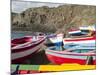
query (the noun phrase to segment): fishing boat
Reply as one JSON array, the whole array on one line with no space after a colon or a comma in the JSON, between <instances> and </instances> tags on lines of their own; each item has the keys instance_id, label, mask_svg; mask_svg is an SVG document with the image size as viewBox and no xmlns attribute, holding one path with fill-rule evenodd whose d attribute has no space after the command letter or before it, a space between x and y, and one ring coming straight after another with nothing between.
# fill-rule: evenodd
<instances>
[{"instance_id":1,"label":"fishing boat","mask_svg":"<svg viewBox=\"0 0 100 75\"><path fill-rule=\"evenodd\" d=\"M85 31L96 31L96 29L95 25L91 25L93 26L85 26L79 27L80 30Z\"/></svg>"},{"instance_id":2,"label":"fishing boat","mask_svg":"<svg viewBox=\"0 0 100 75\"><path fill-rule=\"evenodd\" d=\"M96 38L95 36L90 36L92 37L81 37L77 38L79 37L75 38L71 37L72 38L65 38L63 39L63 43L64 45L71 44L81 44L85 45L85 44L89 45L94 44L95 46L95 42Z\"/></svg>"},{"instance_id":3,"label":"fishing boat","mask_svg":"<svg viewBox=\"0 0 100 75\"><path fill-rule=\"evenodd\" d=\"M58 45L62 45L63 41L63 34L61 33L59 34L52 34L47 36L51 42L52 43L57 46Z\"/></svg>"},{"instance_id":4,"label":"fishing boat","mask_svg":"<svg viewBox=\"0 0 100 75\"><path fill-rule=\"evenodd\" d=\"M11 41L11 54L12 52L11 57L12 63L19 62L24 60L29 57L33 54L40 51L42 47L45 42L45 37L43 36L24 36L24 37L13 39Z\"/></svg>"},{"instance_id":5,"label":"fishing boat","mask_svg":"<svg viewBox=\"0 0 100 75\"><path fill-rule=\"evenodd\" d=\"M96 60L95 47L88 47L90 48L87 47L83 48L85 47L81 48L81 46L77 48L72 47L74 48L69 47L71 48L67 49L69 48L65 49L59 49L56 47L50 47L45 50L46 55L47 57L52 63L57 64L71 63L75 63L83 65L88 64L88 65L92 64L90 65L95 65L96 64Z\"/></svg>"},{"instance_id":6,"label":"fishing boat","mask_svg":"<svg viewBox=\"0 0 100 75\"><path fill-rule=\"evenodd\" d=\"M89 33L83 32L80 30L71 30L67 33L71 36L87 36L88 34Z\"/></svg>"}]
</instances>

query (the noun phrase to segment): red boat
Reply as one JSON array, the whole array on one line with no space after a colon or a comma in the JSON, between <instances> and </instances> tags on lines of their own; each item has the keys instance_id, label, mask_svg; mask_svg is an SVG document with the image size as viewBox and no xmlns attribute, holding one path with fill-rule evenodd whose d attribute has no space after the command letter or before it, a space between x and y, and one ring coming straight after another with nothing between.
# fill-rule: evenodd
<instances>
[{"instance_id":1,"label":"red boat","mask_svg":"<svg viewBox=\"0 0 100 75\"><path fill-rule=\"evenodd\" d=\"M61 49L58 50L57 48L57 51L55 47L50 47L52 48L48 48L46 51L46 55L47 57L52 63L57 64L70 63L77 63L82 65L89 64L95 65L96 63L96 57L95 50L83 49L85 50L81 49L83 50L79 49L78 51L78 49L72 50L59 50Z\"/></svg>"},{"instance_id":2,"label":"red boat","mask_svg":"<svg viewBox=\"0 0 100 75\"><path fill-rule=\"evenodd\" d=\"M29 57L33 54L40 51L45 41L45 37L43 36L23 36L25 37L18 38L11 40L11 54L12 52L11 57L12 63L13 63L17 62L22 61Z\"/></svg>"}]
</instances>

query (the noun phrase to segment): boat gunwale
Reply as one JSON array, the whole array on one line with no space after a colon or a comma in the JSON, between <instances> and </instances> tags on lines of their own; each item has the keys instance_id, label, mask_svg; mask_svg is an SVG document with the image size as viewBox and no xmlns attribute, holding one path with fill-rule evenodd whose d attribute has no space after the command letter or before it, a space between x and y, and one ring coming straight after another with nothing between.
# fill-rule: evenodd
<instances>
[{"instance_id":1,"label":"boat gunwale","mask_svg":"<svg viewBox=\"0 0 100 75\"><path fill-rule=\"evenodd\" d=\"M57 54L69 55L73 55L84 56L96 56L96 53L92 53L90 50L88 53L80 53L72 52L68 52L70 51L77 50L75 49L71 50L67 50L67 49L63 51L56 51L52 50L49 48L46 49L46 54L47 52L51 52ZM93 51L95 51L94 48Z\"/></svg>"},{"instance_id":2,"label":"boat gunwale","mask_svg":"<svg viewBox=\"0 0 100 75\"><path fill-rule=\"evenodd\" d=\"M45 37L40 38L38 41L33 42L35 41L29 43L32 45L27 44L30 46L25 45L27 46L15 47L16 48L13 47L11 48L12 52L19 51L17 50L21 49L25 48L23 49L30 47L34 45L34 46L40 44L41 44L41 42L45 41Z\"/></svg>"}]
</instances>

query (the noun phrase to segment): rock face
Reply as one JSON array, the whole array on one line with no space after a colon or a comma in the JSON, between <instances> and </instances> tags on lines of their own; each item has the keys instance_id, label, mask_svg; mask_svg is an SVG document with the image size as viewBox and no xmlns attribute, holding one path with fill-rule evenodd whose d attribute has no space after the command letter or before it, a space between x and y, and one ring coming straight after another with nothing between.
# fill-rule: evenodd
<instances>
[{"instance_id":1,"label":"rock face","mask_svg":"<svg viewBox=\"0 0 100 75\"><path fill-rule=\"evenodd\" d=\"M26 30L33 31L48 32L65 32L71 28L76 28L83 25L89 25L96 24L96 6L84 5L62 5L62 6L50 8L46 6L35 8L30 8L26 10L21 13L12 13L12 30L23 30L28 31Z\"/></svg>"}]
</instances>

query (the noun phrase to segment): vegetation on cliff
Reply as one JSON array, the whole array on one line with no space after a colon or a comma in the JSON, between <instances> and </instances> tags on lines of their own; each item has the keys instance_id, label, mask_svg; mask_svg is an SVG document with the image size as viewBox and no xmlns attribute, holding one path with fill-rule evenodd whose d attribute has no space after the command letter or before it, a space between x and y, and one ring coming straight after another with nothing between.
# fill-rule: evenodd
<instances>
[{"instance_id":1,"label":"vegetation on cliff","mask_svg":"<svg viewBox=\"0 0 100 75\"><path fill-rule=\"evenodd\" d=\"M10 13L13 15L11 16L12 22L12 30L21 30L25 31L29 30L27 31L42 32L65 32L71 28L76 28L83 25L91 25L96 23L96 6L84 5L72 5L66 4L68 5L64 5L57 7L50 8L47 6L40 7L34 8L30 8L26 10L21 13L12 13L14 12Z\"/></svg>"}]
</instances>

